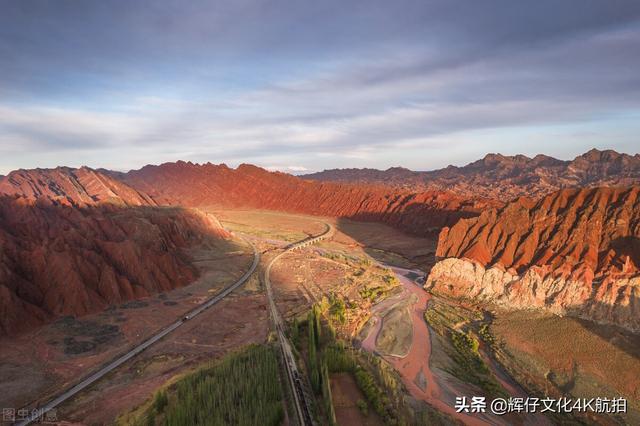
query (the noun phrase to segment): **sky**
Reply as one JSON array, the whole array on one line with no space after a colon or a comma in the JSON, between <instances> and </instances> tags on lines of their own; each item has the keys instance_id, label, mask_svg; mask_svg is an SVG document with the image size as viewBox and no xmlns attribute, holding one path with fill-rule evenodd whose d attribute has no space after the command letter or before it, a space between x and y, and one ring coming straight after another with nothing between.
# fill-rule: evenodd
<instances>
[{"instance_id":1,"label":"sky","mask_svg":"<svg viewBox=\"0 0 640 426\"><path fill-rule=\"evenodd\" d=\"M567 160L593 148L638 153L640 129L640 2L633 0L541 0L520 2L511 0L277 1L244 0L224 1L132 1L0 0L0 175L19 168L82 166L127 170L170 161L225 163L233 167L244 162L297 174L333 168L402 166L419 171L469 163L489 153L536 155L542 153Z\"/></svg>"}]
</instances>

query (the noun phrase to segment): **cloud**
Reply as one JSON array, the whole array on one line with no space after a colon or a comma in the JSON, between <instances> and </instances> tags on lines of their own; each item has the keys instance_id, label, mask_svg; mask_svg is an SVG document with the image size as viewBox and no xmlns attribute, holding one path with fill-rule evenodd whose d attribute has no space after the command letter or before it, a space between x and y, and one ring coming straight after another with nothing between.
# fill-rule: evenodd
<instances>
[{"instance_id":1,"label":"cloud","mask_svg":"<svg viewBox=\"0 0 640 426\"><path fill-rule=\"evenodd\" d=\"M5 5L0 23L0 171L20 166L53 165L81 162L122 169L177 159L234 163L253 162L296 173L295 166L311 170L343 164L386 167L411 160L410 166L434 159L433 150L479 143L470 151L493 151L508 147L527 149L516 130L567 124L589 128L592 142L616 144L610 125L595 124L640 109L640 55L640 2L546 1L532 3L455 1L441 2L323 2L309 3L252 1L225 2L128 2L126 10L97 2L39 2L26 0ZM452 152L447 164L463 160L462 149ZM485 136L494 131L496 140Z\"/></svg>"},{"instance_id":2,"label":"cloud","mask_svg":"<svg viewBox=\"0 0 640 426\"><path fill-rule=\"evenodd\" d=\"M309 169L303 166L274 166L273 165L264 167L266 169L270 171L277 171L289 173L296 174L304 173L309 171Z\"/></svg>"}]
</instances>

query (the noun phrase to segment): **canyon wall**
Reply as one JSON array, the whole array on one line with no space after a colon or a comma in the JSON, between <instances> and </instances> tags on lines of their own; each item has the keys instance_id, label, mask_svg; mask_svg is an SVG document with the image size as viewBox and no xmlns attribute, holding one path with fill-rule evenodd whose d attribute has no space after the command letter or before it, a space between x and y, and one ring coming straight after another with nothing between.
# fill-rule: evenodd
<instances>
[{"instance_id":1,"label":"canyon wall","mask_svg":"<svg viewBox=\"0 0 640 426\"><path fill-rule=\"evenodd\" d=\"M497 209L491 209L474 218L463 219L450 228L445 227L441 232L436 253L438 261L430 272L425 288L437 293L458 297L487 300L511 308L523 309L534 308L548 309L559 314L575 314L600 321L618 324L634 330L640 330L640 187L621 188L566 189L547 196L537 201L522 198Z\"/></svg>"},{"instance_id":2,"label":"canyon wall","mask_svg":"<svg viewBox=\"0 0 640 426\"><path fill-rule=\"evenodd\" d=\"M458 219L477 215L479 211L497 203L491 201L475 199L465 199L443 191L411 192L370 185L356 185L309 181L278 172L272 172L250 165L240 165L236 170L223 165L204 164L200 165L183 162L147 166L139 170L116 176L132 187L151 196L159 204L198 206L238 207L275 210L323 216L339 217L382 222L415 234L437 233L441 227L454 224Z\"/></svg>"},{"instance_id":3,"label":"canyon wall","mask_svg":"<svg viewBox=\"0 0 640 426\"><path fill-rule=\"evenodd\" d=\"M0 188L13 195L0 195L0 334L16 334L64 315L79 316L99 311L110 305L168 290L191 283L198 275L185 250L209 238L218 240L230 238L214 217L194 210L174 207L157 207L151 198L105 175L86 169L57 169L45 171L18 171L5 177Z\"/></svg>"},{"instance_id":4,"label":"canyon wall","mask_svg":"<svg viewBox=\"0 0 640 426\"><path fill-rule=\"evenodd\" d=\"M193 280L196 272L183 251L204 237L229 238L214 219L181 206L265 209L382 222L413 233L425 235L441 230L437 251L438 262L432 270L425 286L432 291L458 297L481 298L512 308L540 308L563 314L575 314L639 330L640 306L640 214L639 187L618 188L565 189L535 200L523 197L507 203L476 198L465 199L443 191L415 192L376 185L361 185L311 181L245 164L234 169L221 165L179 162L147 167L127 173L65 168L14 171L0 180L1 205L0 210L0 323L5 334L63 314L81 315L114 303L183 285Z\"/></svg>"}]
</instances>

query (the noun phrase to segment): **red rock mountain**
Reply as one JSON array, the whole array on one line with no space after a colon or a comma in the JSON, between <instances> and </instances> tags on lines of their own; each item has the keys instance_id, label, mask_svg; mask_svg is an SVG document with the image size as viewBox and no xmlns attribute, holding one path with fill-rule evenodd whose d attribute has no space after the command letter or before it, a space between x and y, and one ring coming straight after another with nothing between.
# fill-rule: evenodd
<instances>
[{"instance_id":1,"label":"red rock mountain","mask_svg":"<svg viewBox=\"0 0 640 426\"><path fill-rule=\"evenodd\" d=\"M638 186L627 188L564 189L537 199L522 197L507 204L475 197L462 197L442 190L417 191L380 185L312 181L243 164L235 170L224 165L199 165L180 161L124 173L69 168L20 170L0 179L0 322L3 334L30 327L59 315L81 315L114 303L183 285L194 279L195 271L184 251L204 237L227 238L214 219L184 208L213 206L267 209L383 222L419 235L441 230L437 253L440 258L430 273L427 288L450 295L486 299L509 307L549 309L559 313L574 313L640 330L639 222ZM465 167L447 172L440 178L455 188L456 176L475 193L500 193L500 179L505 179L508 194L530 191L537 195L557 186L599 182L618 183L636 180L636 158L610 152L591 151L569 163L541 156L535 158L491 156ZM487 187L487 175L496 181Z\"/></svg>"},{"instance_id":2,"label":"red rock mountain","mask_svg":"<svg viewBox=\"0 0 640 426\"><path fill-rule=\"evenodd\" d=\"M455 223L459 218L474 216L482 209L493 203L477 199L469 200L441 191L414 192L390 189L379 186L328 183L305 180L287 174L272 172L250 165L240 165L236 170L223 165L213 165L209 163L201 165L178 161L157 166L148 166L136 171L132 171L121 177L130 186L150 195L159 204L194 206L248 207L336 217L347 217L361 220L380 221L419 234L437 231L443 226Z\"/></svg>"},{"instance_id":3,"label":"red rock mountain","mask_svg":"<svg viewBox=\"0 0 640 426\"><path fill-rule=\"evenodd\" d=\"M640 331L640 185L629 188L564 189L536 201L524 198L512 202L501 208L487 210L477 217L461 220L452 227L441 230L436 256L441 260L432 269L426 286L436 292L463 297L484 298L516 308L547 308L560 313L575 313L599 320L616 323Z\"/></svg>"},{"instance_id":4,"label":"red rock mountain","mask_svg":"<svg viewBox=\"0 0 640 426\"><path fill-rule=\"evenodd\" d=\"M192 281L196 273L184 251L205 237L224 238L229 237L212 218L183 207L211 206L250 207L382 221L407 229L436 230L463 217L474 215L486 204L469 202L442 192L419 193L391 192L381 188L313 182L247 165L232 170L225 166L201 165L179 162L145 168L125 174L81 168L18 170L0 180L0 327L3 334L19 332L62 315L83 315L116 303L184 285Z\"/></svg>"},{"instance_id":5,"label":"red rock mountain","mask_svg":"<svg viewBox=\"0 0 640 426\"><path fill-rule=\"evenodd\" d=\"M531 158L523 155L505 156L498 154L490 154L479 160L462 167L450 166L441 170L419 172L397 167L383 171L372 169L334 169L303 176L304 178L323 181L381 184L414 190L449 190L461 196L480 196L488 198L511 199L521 196L542 196L560 189L573 187L626 186L640 184L640 155L621 154L611 150L601 151L594 149L569 161L562 161L542 154Z\"/></svg>"},{"instance_id":6,"label":"red rock mountain","mask_svg":"<svg viewBox=\"0 0 640 426\"><path fill-rule=\"evenodd\" d=\"M0 194L15 195L20 195L30 200L48 201L58 204L80 206L94 205L107 202L127 206L156 205L152 199L111 177L86 167L78 169L72 169L65 166L53 169L17 170L0 180Z\"/></svg>"},{"instance_id":7,"label":"red rock mountain","mask_svg":"<svg viewBox=\"0 0 640 426\"><path fill-rule=\"evenodd\" d=\"M156 207L150 197L106 176L88 169L60 169L51 170L21 171L10 174L0 184L3 192L13 194L0 196L0 334L18 333L63 315L77 316L98 311L109 305L186 285L195 279L197 272L184 250L209 238L221 239L229 237L214 218L194 210Z\"/></svg>"}]
</instances>

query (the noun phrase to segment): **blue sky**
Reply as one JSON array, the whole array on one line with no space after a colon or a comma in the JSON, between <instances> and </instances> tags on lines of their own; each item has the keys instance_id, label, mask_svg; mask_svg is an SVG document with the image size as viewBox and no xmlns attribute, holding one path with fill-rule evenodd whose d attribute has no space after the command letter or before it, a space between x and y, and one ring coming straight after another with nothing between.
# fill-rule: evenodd
<instances>
[{"instance_id":1,"label":"blue sky","mask_svg":"<svg viewBox=\"0 0 640 426\"><path fill-rule=\"evenodd\" d=\"M513 1L295 1L128 1L0 0L0 174L19 168L89 165L123 170L175 160L236 164L245 162L296 173L339 167L386 168L399 165L418 170L465 164L491 152L534 155L540 153L567 159L594 147L637 153L640 113L640 2L615 0Z\"/></svg>"}]
</instances>

